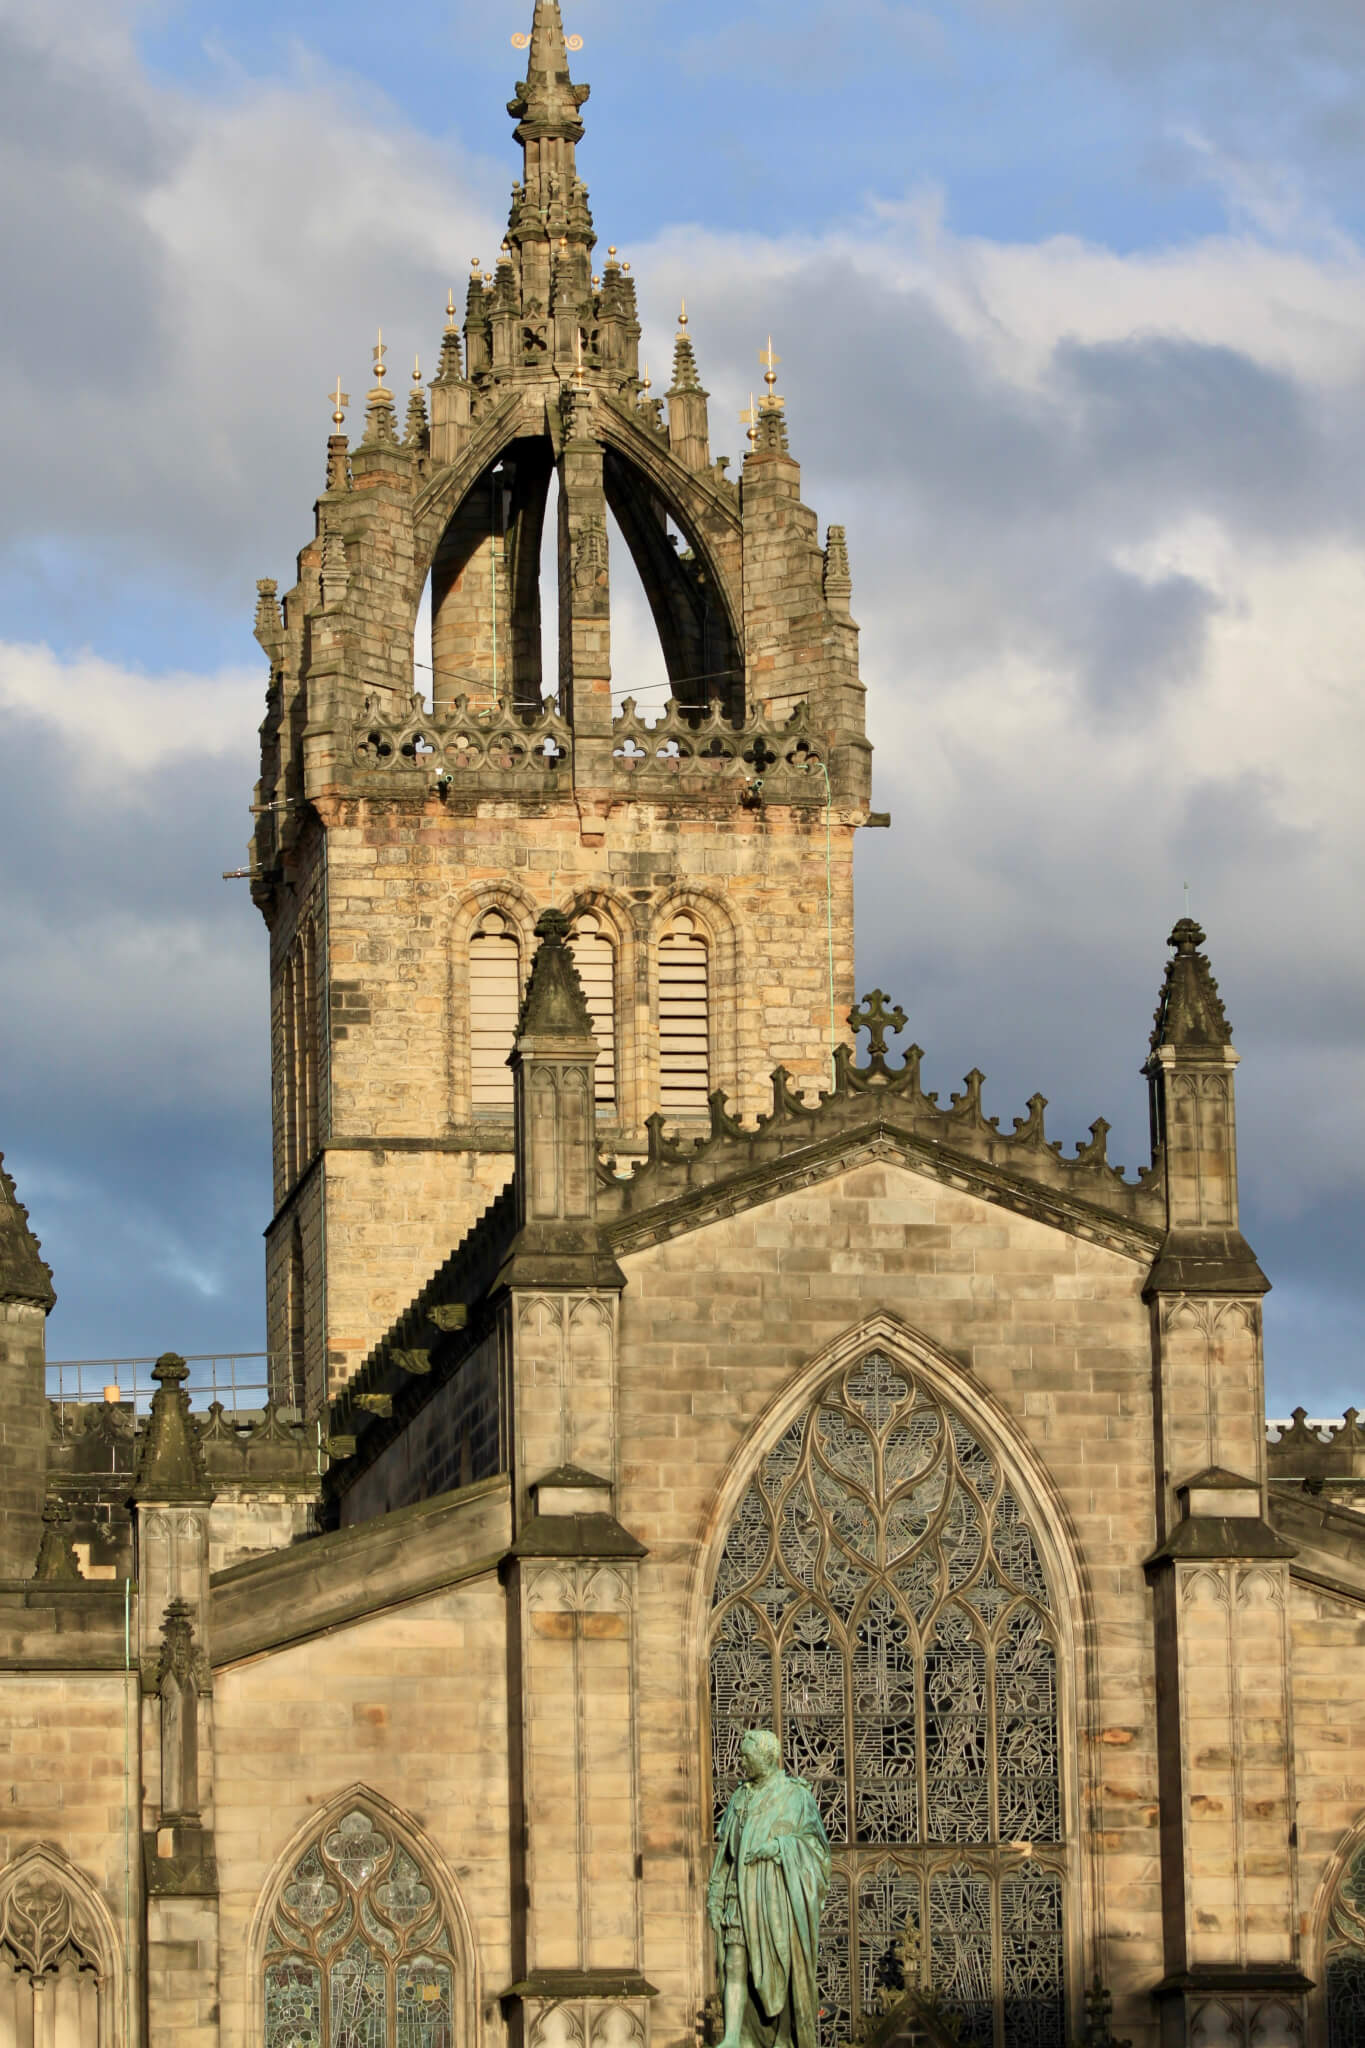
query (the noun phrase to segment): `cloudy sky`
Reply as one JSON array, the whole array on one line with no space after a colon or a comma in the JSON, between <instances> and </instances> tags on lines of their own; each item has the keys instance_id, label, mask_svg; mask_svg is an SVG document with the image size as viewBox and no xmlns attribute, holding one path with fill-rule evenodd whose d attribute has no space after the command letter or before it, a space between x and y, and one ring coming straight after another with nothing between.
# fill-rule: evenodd
<instances>
[{"instance_id":1,"label":"cloudy sky","mask_svg":"<svg viewBox=\"0 0 1365 2048\"><path fill-rule=\"evenodd\" d=\"M1361 772L1365 618L1365 16L1356 0L925 0L583 0L566 8L593 91L581 159L600 235L633 261L654 365L665 368L681 292L712 401L712 446L738 456L758 347L773 333L808 503L847 526L886 833L868 835L860 860L859 982L899 996L942 1090L979 1064L1002 1120L1041 1088L1053 1134L1077 1137L1102 1113L1130 1170L1147 1156L1142 1059L1170 928L1190 887L1243 1056L1238 1085L1245 1228L1276 1285L1266 1313L1270 1409L1364 1407ZM348 0L0 0L0 258L9 308L0 336L0 398L10 483L0 500L0 704L5 710L0 1141L57 1274L51 1357L252 1349L263 1341L260 1233L269 1209L265 932L241 885L218 877L243 860L265 667L249 635L257 575L289 576L320 482L331 380L363 393L376 323L404 358L435 355L447 287L497 248L515 156L505 111L530 0L416 0L391 14ZM617 684L646 687L660 674L618 554Z\"/></svg>"}]
</instances>

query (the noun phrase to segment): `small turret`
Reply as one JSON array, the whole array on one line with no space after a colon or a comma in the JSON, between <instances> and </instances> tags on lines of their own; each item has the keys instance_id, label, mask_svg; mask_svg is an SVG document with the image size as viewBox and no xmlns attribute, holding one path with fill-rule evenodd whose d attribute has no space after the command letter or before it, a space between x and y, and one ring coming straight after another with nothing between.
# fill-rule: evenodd
<instances>
[{"instance_id":1,"label":"small turret","mask_svg":"<svg viewBox=\"0 0 1365 2048\"><path fill-rule=\"evenodd\" d=\"M1206 935L1194 920L1184 916L1169 934L1173 955L1166 968L1144 1070L1149 1082L1153 1156L1164 1159L1167 1196L1167 1240L1152 1277L1152 1287L1202 1293L1265 1293L1269 1285L1238 1228L1238 1206L1234 1074L1239 1057L1231 1044L1232 1032L1207 956L1200 950Z\"/></svg>"},{"instance_id":2,"label":"small turret","mask_svg":"<svg viewBox=\"0 0 1365 2048\"><path fill-rule=\"evenodd\" d=\"M673 378L668 393L668 431L671 450L689 469L700 472L710 468L709 432L707 400L709 395L700 383L693 346L687 330L688 318L684 301L681 308L674 351Z\"/></svg>"}]
</instances>

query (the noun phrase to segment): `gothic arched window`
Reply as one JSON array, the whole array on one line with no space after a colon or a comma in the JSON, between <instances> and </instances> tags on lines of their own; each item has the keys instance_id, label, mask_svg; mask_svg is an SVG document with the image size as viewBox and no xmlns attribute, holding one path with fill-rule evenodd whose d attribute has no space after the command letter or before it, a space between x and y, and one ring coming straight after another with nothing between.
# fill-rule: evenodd
<instances>
[{"instance_id":1,"label":"gothic arched window","mask_svg":"<svg viewBox=\"0 0 1365 2048\"><path fill-rule=\"evenodd\" d=\"M595 1098L598 1117L615 1119L617 1099L616 1022L616 951L606 923L594 913L581 913L574 922L570 945L599 1049L595 1070Z\"/></svg>"},{"instance_id":2,"label":"gothic arched window","mask_svg":"<svg viewBox=\"0 0 1365 2048\"><path fill-rule=\"evenodd\" d=\"M909 1923L922 1988L933 1988L960 2017L963 2040L987 2048L1061 2048L1065 2040L1062 1904L1067 1865L1061 1817L1055 1603L1017 1493L960 1415L906 1368L875 1353L837 1375L769 1452L740 1502L722 1553L713 1595L710 1670L712 1774L716 1817L738 1781L739 1744L747 1728L772 1725L781 1738L787 1767L811 1782L833 1847L833 1871L821 1934L822 2038L827 2048L846 2040L879 1986L899 1981L896 1948Z\"/></svg>"},{"instance_id":3,"label":"gothic arched window","mask_svg":"<svg viewBox=\"0 0 1365 2048\"><path fill-rule=\"evenodd\" d=\"M703 1117L707 1115L710 1087L709 959L705 935L692 915L683 912L676 915L659 941L658 964L660 1107L664 1114Z\"/></svg>"},{"instance_id":4,"label":"gothic arched window","mask_svg":"<svg viewBox=\"0 0 1365 2048\"><path fill-rule=\"evenodd\" d=\"M437 1890L410 1852L364 1810L356 1807L326 1831L299 1858L280 1889L268 1931L264 1965L264 2048L453 2048L457 1972L450 1935Z\"/></svg>"},{"instance_id":5,"label":"gothic arched window","mask_svg":"<svg viewBox=\"0 0 1365 2048\"><path fill-rule=\"evenodd\" d=\"M1328 2048L1352 2048L1365 2037L1365 1843L1358 1847L1339 1880L1327 1919L1323 1974L1325 1985Z\"/></svg>"},{"instance_id":6,"label":"gothic arched window","mask_svg":"<svg viewBox=\"0 0 1365 2048\"><path fill-rule=\"evenodd\" d=\"M472 1105L475 1115L510 1114L513 1106L513 1081L508 1059L512 1050L521 993L520 948L516 931L508 915L492 908L482 915L469 942L469 1032Z\"/></svg>"},{"instance_id":7,"label":"gothic arched window","mask_svg":"<svg viewBox=\"0 0 1365 2048\"><path fill-rule=\"evenodd\" d=\"M103 2048L115 2038L116 1989L111 1939L98 1898L83 1876L43 1849L28 1852L0 1875L0 2042L25 2044L25 2048Z\"/></svg>"}]
</instances>

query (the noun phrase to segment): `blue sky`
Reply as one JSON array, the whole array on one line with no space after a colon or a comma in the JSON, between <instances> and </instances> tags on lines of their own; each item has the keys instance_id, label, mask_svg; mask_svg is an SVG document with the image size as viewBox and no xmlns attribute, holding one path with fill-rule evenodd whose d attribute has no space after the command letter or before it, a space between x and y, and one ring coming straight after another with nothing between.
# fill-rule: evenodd
<instances>
[{"instance_id":1,"label":"blue sky","mask_svg":"<svg viewBox=\"0 0 1365 2048\"><path fill-rule=\"evenodd\" d=\"M1189 880L1238 1038L1245 1227L1277 1287L1267 1311L1270 1406L1362 1404L1360 1239L1365 1200L1358 797L1365 595L1365 19L1356 1L972 0L954 5L584 3L566 10L592 90L581 157L600 235L633 259L655 365L664 368L680 291L712 396L713 444L736 454L758 346L774 332L808 503L848 525L879 785L895 828L869 837L860 862L859 981L896 992L942 1089L979 1064L1003 1117L1041 1088L1054 1133L1077 1137L1102 1112L1130 1169L1146 1155L1141 1058L1170 928ZM0 342L10 489L0 510L0 692L9 740L0 936L7 997L0 1140L57 1274L52 1357L251 1348L262 1341L260 1233L269 1205L264 931L241 888L217 877L242 861L264 668L249 635L256 575L287 577L319 483L330 381L365 389L368 341L382 320L396 361L436 348L446 287L496 246L516 159L506 112L530 5L369 8L0 0L0 252L14 310ZM640 607L621 577L616 669L623 688L657 673Z\"/></svg>"}]
</instances>

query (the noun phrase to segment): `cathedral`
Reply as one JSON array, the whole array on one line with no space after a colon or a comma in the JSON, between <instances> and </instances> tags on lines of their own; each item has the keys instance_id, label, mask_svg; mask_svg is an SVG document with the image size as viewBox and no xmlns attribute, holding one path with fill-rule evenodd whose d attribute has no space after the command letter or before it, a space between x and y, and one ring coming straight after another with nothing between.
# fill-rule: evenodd
<instances>
[{"instance_id":1,"label":"cathedral","mask_svg":"<svg viewBox=\"0 0 1365 2048\"><path fill-rule=\"evenodd\" d=\"M178 1354L156 1361L154 1398L49 1399L43 1336L54 1285L11 1179L0 1180L0 2048L691 2048L720 2040L718 1956L706 1904L717 1826L757 1731L771 1731L830 1843L817 1970L819 2048L1360 2048L1365 2021L1365 1427L1265 1424L1261 1268L1239 1229L1233 1032L1196 923L1172 931L1145 1062L1152 1158L1131 1178L1107 1158L1105 1122L1064 1147L1036 1094L1007 1131L983 1112L979 1071L941 1103L893 996L854 984L853 835L889 823L874 810L846 532L808 509L772 353L737 475L711 450L707 390L684 316L665 395L650 395L630 264L598 244L577 157L584 103L556 0L537 0L510 111L522 159L501 251L450 300L434 378L397 404L381 349L357 439L339 385L322 489L292 588L260 582L254 630L269 666L249 881L269 933L275 1202L265 1235L270 1399L250 1410L204 1399ZM611 656L612 571L630 552L670 679L667 705L643 713ZM557 673L544 673L541 567L557 561Z\"/></svg>"}]
</instances>

